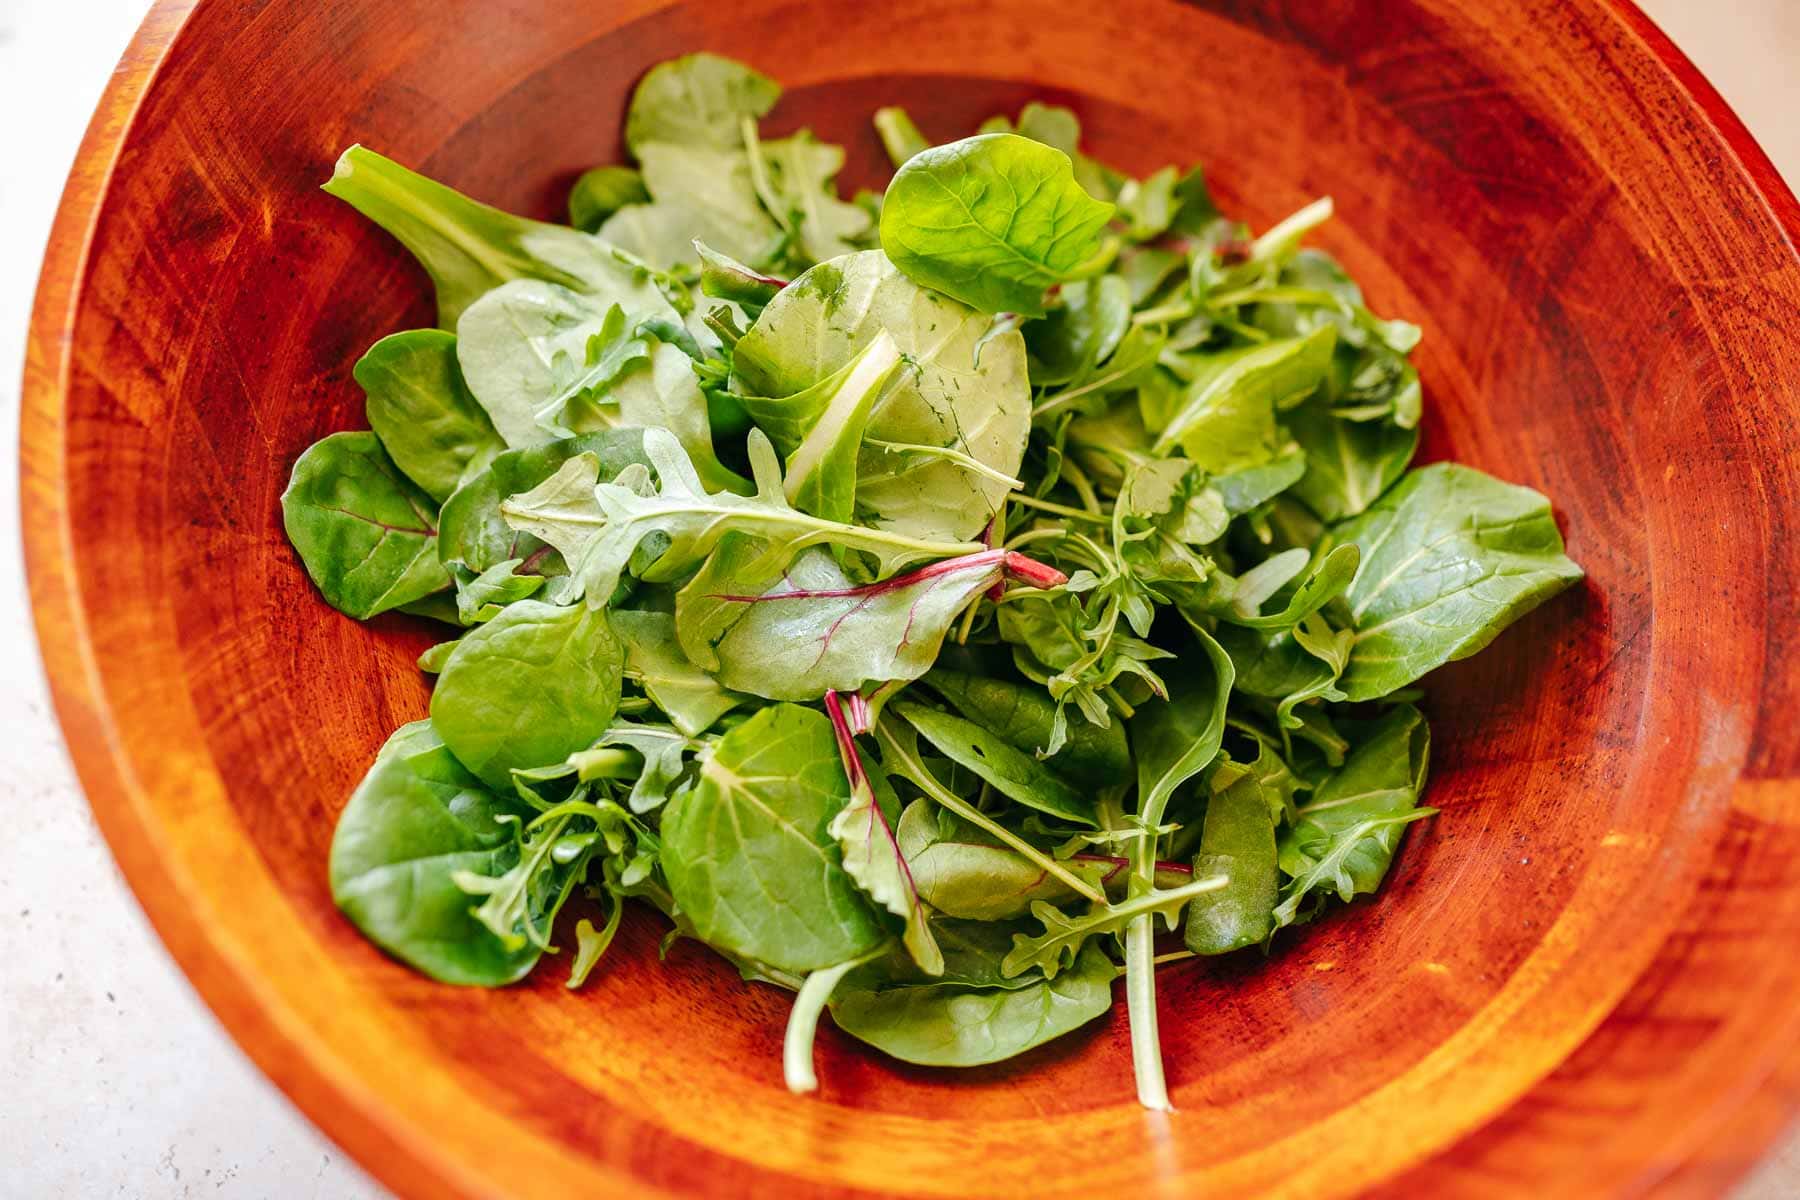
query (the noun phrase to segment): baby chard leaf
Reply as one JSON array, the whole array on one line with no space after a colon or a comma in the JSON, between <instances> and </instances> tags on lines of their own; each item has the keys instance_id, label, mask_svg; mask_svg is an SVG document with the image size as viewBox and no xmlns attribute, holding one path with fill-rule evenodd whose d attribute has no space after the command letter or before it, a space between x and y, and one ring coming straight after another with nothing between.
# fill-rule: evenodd
<instances>
[{"instance_id":1,"label":"baby chard leaf","mask_svg":"<svg viewBox=\"0 0 1800 1200\"><path fill-rule=\"evenodd\" d=\"M871 682L915 679L931 667L950 627L966 606L1006 575L1034 586L1051 586L1062 577L1021 556L996 549L947 559L874 583L854 586L827 550L806 550L771 588L757 593L720 593L736 572L704 570L678 595L676 630L696 662L716 672L724 686L773 699L815 699L829 690L852 692Z\"/></svg>"},{"instance_id":2,"label":"baby chard leaf","mask_svg":"<svg viewBox=\"0 0 1800 1200\"><path fill-rule=\"evenodd\" d=\"M436 503L400 472L373 432L342 432L321 439L300 456L281 499L285 529L315 585L333 607L360 620L413 602L450 586L450 578L438 560Z\"/></svg>"},{"instance_id":3,"label":"baby chard leaf","mask_svg":"<svg viewBox=\"0 0 1800 1200\"><path fill-rule=\"evenodd\" d=\"M942 975L945 960L932 934L925 907L876 790L886 793L890 810L899 807L884 775L872 775L865 767L837 693L828 691L824 700L850 789L850 799L832 820L829 829L842 851L844 869L869 897L904 921L904 946L919 969L929 976Z\"/></svg>"},{"instance_id":4,"label":"baby chard leaf","mask_svg":"<svg viewBox=\"0 0 1800 1200\"><path fill-rule=\"evenodd\" d=\"M987 313L1015 312L1038 317L1045 312L1044 295L1051 286L1084 276L1100 264L1101 235L1114 206L1095 200L1076 183L1069 155L1027 138L1002 133L977 136L915 153L896 173L883 202L880 229L882 246L895 265L910 278Z\"/></svg>"}]
</instances>

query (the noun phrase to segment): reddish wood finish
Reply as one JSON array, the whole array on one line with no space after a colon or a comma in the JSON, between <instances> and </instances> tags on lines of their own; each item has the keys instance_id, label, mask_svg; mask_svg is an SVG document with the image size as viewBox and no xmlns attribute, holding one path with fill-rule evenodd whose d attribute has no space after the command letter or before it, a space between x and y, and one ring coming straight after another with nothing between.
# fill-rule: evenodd
<instances>
[{"instance_id":1,"label":"reddish wood finish","mask_svg":"<svg viewBox=\"0 0 1800 1200\"><path fill-rule=\"evenodd\" d=\"M31 332L24 409L24 504L33 601L62 721L98 818L161 935L234 1035L311 1117L403 1195L1391 1195L1713 1195L1752 1161L1800 1098L1800 645L1800 404L1800 208L1715 93L1635 9L1607 0L1118 0L1081 9L1027 0L861 4L400 0L306 3L163 0L126 58L83 146L52 241ZM1422 321L1428 456L1462 459L1551 494L1590 583L1431 685L1439 820L1416 831L1383 896L1256 954L1165 974L1163 1026L1178 1115L1162 1120L1133 1106L1123 1014L1014 1064L962 1076L899 1067L825 1031L818 1100L783 1093L776 1058L785 1004L687 945L657 965L655 920L635 919L593 986L571 995L550 966L528 985L495 994L438 987L381 957L331 907L323 867L334 815L388 730L424 712L426 686L411 661L431 635L402 618L358 626L320 603L281 536L276 499L295 454L323 432L362 424L349 364L379 334L430 321L424 280L382 234L316 190L342 146L359 139L497 204L549 215L573 171L616 156L622 98L649 63L697 47L743 56L792 85L778 116L852 145L854 183L878 179L870 107L901 100L938 136L1034 96L1073 104L1099 153L1130 169L1204 160L1222 198L1259 226L1326 192L1342 215L1323 235L1385 312Z\"/></svg>"}]
</instances>

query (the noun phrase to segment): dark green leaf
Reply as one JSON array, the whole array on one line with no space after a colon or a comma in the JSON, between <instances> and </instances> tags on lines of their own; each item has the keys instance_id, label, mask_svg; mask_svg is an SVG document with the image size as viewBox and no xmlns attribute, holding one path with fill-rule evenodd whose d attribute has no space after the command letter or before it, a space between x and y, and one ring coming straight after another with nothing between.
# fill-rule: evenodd
<instances>
[{"instance_id":1,"label":"dark green leaf","mask_svg":"<svg viewBox=\"0 0 1800 1200\"><path fill-rule=\"evenodd\" d=\"M290 482L282 497L285 529L314 582L330 605L360 620L405 605L448 587L451 581L438 560L436 503L401 473L372 432L336 433L314 444L296 461Z\"/></svg>"}]
</instances>

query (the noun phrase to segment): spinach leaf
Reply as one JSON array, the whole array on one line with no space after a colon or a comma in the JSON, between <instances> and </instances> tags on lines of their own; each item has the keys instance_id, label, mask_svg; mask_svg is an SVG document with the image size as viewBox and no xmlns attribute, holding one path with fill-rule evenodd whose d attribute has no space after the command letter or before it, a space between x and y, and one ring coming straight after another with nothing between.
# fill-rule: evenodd
<instances>
[{"instance_id":1,"label":"spinach leaf","mask_svg":"<svg viewBox=\"0 0 1800 1200\"><path fill-rule=\"evenodd\" d=\"M499 563L472 578L464 578L467 568L458 568L456 603L457 619L462 625L471 626L493 619L508 605L537 594L547 581L543 575L519 572L523 559L511 559Z\"/></svg>"},{"instance_id":2,"label":"spinach leaf","mask_svg":"<svg viewBox=\"0 0 1800 1200\"><path fill-rule=\"evenodd\" d=\"M1361 548L1363 563L1345 595L1357 629L1342 687L1352 701L1374 699L1404 687L1445 662L1465 658L1485 647L1509 624L1581 579L1583 571L1567 558L1547 500L1537 492L1501 482L1481 472L1454 464L1438 464L1413 472L1362 515L1333 530L1334 540Z\"/></svg>"},{"instance_id":3,"label":"spinach leaf","mask_svg":"<svg viewBox=\"0 0 1800 1200\"><path fill-rule=\"evenodd\" d=\"M463 637L445 664L430 702L434 727L458 759L493 789L509 788L512 770L550 765L589 745L608 729L619 701L624 655L604 612L584 606L563 607L527 599L509 606L497 617Z\"/></svg>"},{"instance_id":4,"label":"spinach leaf","mask_svg":"<svg viewBox=\"0 0 1800 1200\"><path fill-rule=\"evenodd\" d=\"M372 432L346 432L331 435L314 444L297 460L282 502L285 530L315 584L332 607L360 620L405 605L448 587L451 581L438 560L435 502L401 473Z\"/></svg>"},{"instance_id":5,"label":"spinach leaf","mask_svg":"<svg viewBox=\"0 0 1800 1200\"><path fill-rule=\"evenodd\" d=\"M625 677L637 683L678 729L688 737L698 736L739 704L742 698L727 690L712 674L695 665L685 654L677 636L676 617L667 613L613 608L610 615L612 628L625 646Z\"/></svg>"},{"instance_id":6,"label":"spinach leaf","mask_svg":"<svg viewBox=\"0 0 1800 1200\"><path fill-rule=\"evenodd\" d=\"M596 233L609 216L628 205L648 202L650 198L639 172L632 168L620 166L600 166L584 172L572 186L568 202L569 224L587 233Z\"/></svg>"},{"instance_id":7,"label":"spinach leaf","mask_svg":"<svg viewBox=\"0 0 1800 1200\"><path fill-rule=\"evenodd\" d=\"M564 286L622 306L629 312L676 314L652 283L614 253L605 241L574 229L516 217L475 201L360 146L353 146L342 154L324 190L352 205L399 240L427 270L436 288L440 327L453 330L464 310L483 294L513 279L536 279Z\"/></svg>"},{"instance_id":8,"label":"spinach leaf","mask_svg":"<svg viewBox=\"0 0 1800 1200\"><path fill-rule=\"evenodd\" d=\"M1326 522L1340 520L1363 512L1403 475L1417 447L1418 429L1406 428L1384 421L1348 421L1334 414L1327 405L1315 399L1293 412L1286 424L1305 454L1306 470L1293 492Z\"/></svg>"},{"instance_id":9,"label":"spinach leaf","mask_svg":"<svg viewBox=\"0 0 1800 1200\"><path fill-rule=\"evenodd\" d=\"M509 947L472 917L469 896L452 879L457 871L497 877L511 867L519 852L513 824L521 816L519 805L485 789L446 749L428 720L404 725L390 737L337 821L330 854L330 885L334 901L364 935L394 956L441 982L494 987L517 981L531 969L541 953L536 945Z\"/></svg>"},{"instance_id":10,"label":"spinach leaf","mask_svg":"<svg viewBox=\"0 0 1800 1200\"><path fill-rule=\"evenodd\" d=\"M1130 775L1132 761L1123 723L1114 721L1103 726L1080 721L1070 725L1061 749L1046 756L1055 723L1057 709L1042 688L937 667L924 677L922 681L967 719L988 729L1022 751L1044 757L1047 765L1072 782L1090 787L1109 786Z\"/></svg>"},{"instance_id":11,"label":"spinach leaf","mask_svg":"<svg viewBox=\"0 0 1800 1200\"><path fill-rule=\"evenodd\" d=\"M1083 949L1074 966L1051 981L1036 975L1026 987L1007 989L975 988L951 984L906 984L890 987L839 987L830 1007L834 1021L843 1031L903 1061L930 1066L968 1067L1005 1060L1068 1033L1110 1010L1116 967L1096 946Z\"/></svg>"},{"instance_id":12,"label":"spinach leaf","mask_svg":"<svg viewBox=\"0 0 1800 1200\"><path fill-rule=\"evenodd\" d=\"M1196 898L1189 906L1183 935L1188 949L1202 955L1220 954L1262 941L1273 931L1272 912L1278 902L1279 882L1276 858L1276 815L1257 775L1246 774L1208 799L1201 843L1193 864L1196 878L1224 875L1229 881L1222 889Z\"/></svg>"},{"instance_id":13,"label":"spinach leaf","mask_svg":"<svg viewBox=\"0 0 1800 1200\"><path fill-rule=\"evenodd\" d=\"M908 277L987 313L1043 314L1045 290L1095 269L1101 233L1112 213L1112 205L1094 200L1076 183L1069 155L1013 134L988 134L921 151L899 168L883 202L880 233L883 250Z\"/></svg>"},{"instance_id":14,"label":"spinach leaf","mask_svg":"<svg viewBox=\"0 0 1800 1200\"><path fill-rule=\"evenodd\" d=\"M504 447L489 418L466 387L456 359L456 337L440 330L415 330L391 335L378 341L355 365L354 377L365 393L367 419L391 458L404 473L439 503L448 498L471 468L481 465Z\"/></svg>"},{"instance_id":15,"label":"spinach leaf","mask_svg":"<svg viewBox=\"0 0 1800 1200\"><path fill-rule=\"evenodd\" d=\"M626 118L625 139L635 154L649 143L696 145L728 150L741 147L741 123L744 118L759 119L772 108L782 93L778 84L744 64L712 54L698 53L665 61L649 70L633 91Z\"/></svg>"},{"instance_id":16,"label":"spinach leaf","mask_svg":"<svg viewBox=\"0 0 1800 1200\"><path fill-rule=\"evenodd\" d=\"M1022 338L1014 331L989 338L992 322L983 314L912 283L880 251L864 251L816 265L778 293L735 347L734 390L749 396L791 397L831 377L863 353L884 332L891 336L906 367L878 397L871 410L858 466L857 505L865 520L882 528L931 539L969 539L988 524L1022 463L1032 407ZM947 457L924 461L883 448L890 444L945 448L972 459L982 469L972 470Z\"/></svg>"},{"instance_id":17,"label":"spinach leaf","mask_svg":"<svg viewBox=\"0 0 1800 1200\"><path fill-rule=\"evenodd\" d=\"M806 972L840 964L875 948L884 938L877 918L843 869L841 852L828 827L850 797L829 721L820 713L791 704L764 709L723 737L701 769L696 785L672 799L663 818L663 864L674 899L701 939L725 951L767 963L783 971Z\"/></svg>"}]
</instances>

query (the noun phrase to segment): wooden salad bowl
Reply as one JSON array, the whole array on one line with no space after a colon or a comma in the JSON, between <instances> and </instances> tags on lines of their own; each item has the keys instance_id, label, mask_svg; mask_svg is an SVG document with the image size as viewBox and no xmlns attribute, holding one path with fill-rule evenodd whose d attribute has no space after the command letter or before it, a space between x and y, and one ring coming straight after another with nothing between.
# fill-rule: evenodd
<instances>
[{"instance_id":1,"label":"wooden salad bowl","mask_svg":"<svg viewBox=\"0 0 1800 1200\"><path fill-rule=\"evenodd\" d=\"M1073 8L1045 0L672 3L661 0L162 0L127 54L82 145L50 246L31 330L24 405L24 514L32 599L60 718L100 825L163 939L232 1034L307 1114L392 1188L408 1196L1279 1196L1716 1195L1748 1167L1800 1101L1800 209L1736 118L1670 42L1624 0L1116 0ZM621 104L647 65L698 48L740 57L790 85L773 127L808 125L851 148L850 185L885 179L870 111L902 102L939 138L1036 97L1074 106L1097 154L1132 172L1203 160L1219 199L1257 228L1326 193L1341 215L1317 237L1367 287L1374 309L1424 325L1425 461L1453 457L1548 494L1588 580L1480 655L1429 680L1438 819L1414 831L1384 892L1258 952L1185 965L1162 976L1163 1036L1177 1114L1149 1115L1135 1104L1123 1012L1004 1066L957 1074L902 1066L825 1029L817 1098L783 1091L777 1055L788 1000L688 942L657 962L662 919L638 912L594 982L572 993L554 968L495 992L440 986L382 956L332 907L325 865L334 817L389 730L426 712L427 684L413 659L436 635L412 617L357 624L323 604L283 536L277 499L296 454L325 432L364 425L350 364L380 334L433 322L426 279L381 231L318 190L340 149L358 140L502 207L549 217L575 171L620 157Z\"/></svg>"}]
</instances>

